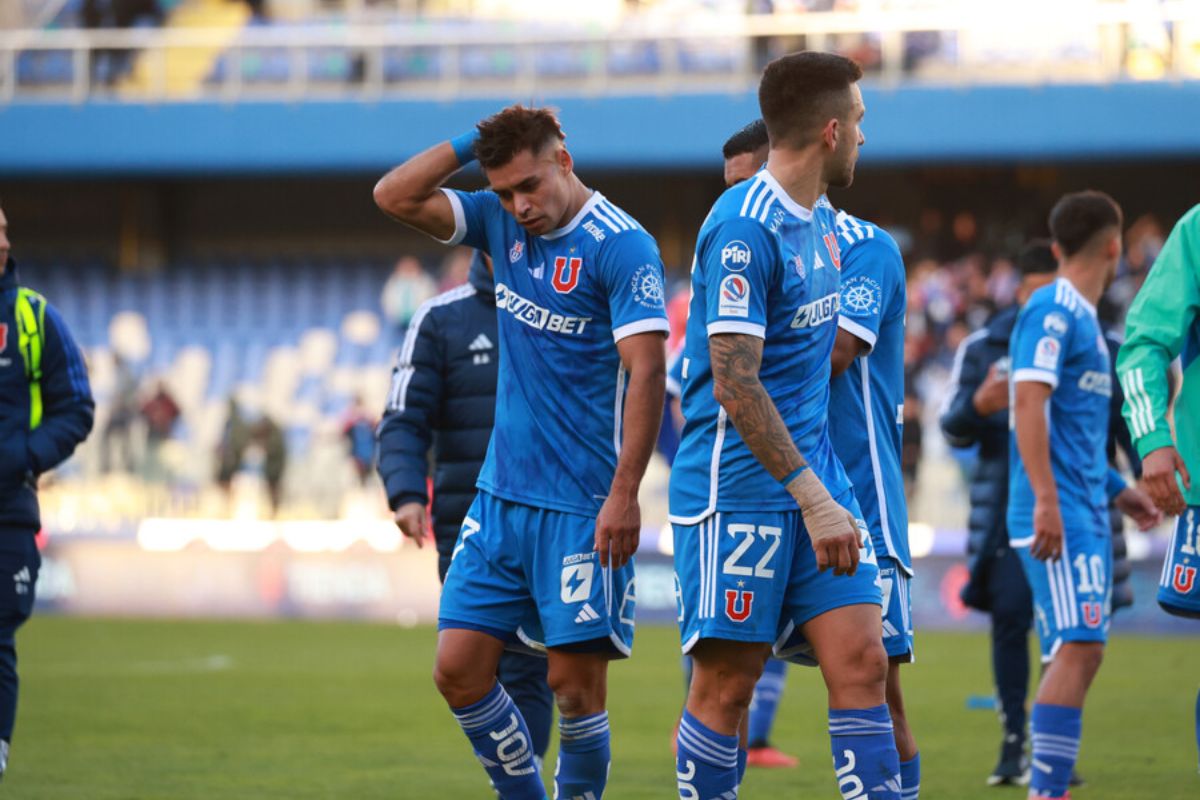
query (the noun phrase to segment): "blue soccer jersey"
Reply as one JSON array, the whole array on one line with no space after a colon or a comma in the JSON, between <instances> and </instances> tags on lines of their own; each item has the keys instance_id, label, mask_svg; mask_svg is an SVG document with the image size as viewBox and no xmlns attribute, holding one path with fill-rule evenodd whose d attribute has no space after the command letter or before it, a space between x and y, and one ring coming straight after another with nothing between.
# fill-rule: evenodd
<instances>
[{"instance_id":1,"label":"blue soccer jersey","mask_svg":"<svg viewBox=\"0 0 1200 800\"><path fill-rule=\"evenodd\" d=\"M871 350L854 360L846 372L831 381L829 427L834 450L847 471L879 557L892 557L911 576L912 566L908 542L908 515L901 465L901 440L904 394L904 350L906 306L906 274L899 249L889 233L868 222L839 211L837 221L842 257L839 327L866 343Z\"/></svg>"},{"instance_id":2,"label":"blue soccer jersey","mask_svg":"<svg viewBox=\"0 0 1200 800\"><path fill-rule=\"evenodd\" d=\"M765 168L753 178L724 192L700 231L692 273L692 293L684 348L682 410L686 421L670 481L670 520L676 524L694 525L716 511L795 511L795 501L758 461L714 398L708 336L727 332L764 338L760 378L801 453L834 498L848 494L851 485L830 444L826 420L829 395L830 359L836 333L840 263L834 211L823 198L811 211L794 202Z\"/></svg>"},{"instance_id":3,"label":"blue soccer jersey","mask_svg":"<svg viewBox=\"0 0 1200 800\"><path fill-rule=\"evenodd\" d=\"M626 379L615 343L625 337L651 331L667 333L663 267L655 241L636 221L596 192L566 226L541 236L528 234L502 206L493 191L469 193L443 189L453 208L457 229L447 244L463 243L492 255L501 344L495 425L477 486L501 499L558 511L596 515L609 492L622 441L622 420Z\"/></svg>"},{"instance_id":4,"label":"blue soccer jersey","mask_svg":"<svg viewBox=\"0 0 1200 800\"><path fill-rule=\"evenodd\" d=\"M1068 280L1062 278L1034 292L1018 318L1010 344L1012 384L1029 381L1045 383L1053 388L1047 411L1051 464L1064 521L1071 517L1089 521L1103 519L1103 527L1107 528L1108 462L1106 456L1111 391L1110 355L1093 306ZM1034 505L1033 489L1018 453L1014 430L1011 441L1009 520L1013 545L1029 543Z\"/></svg>"}]
</instances>

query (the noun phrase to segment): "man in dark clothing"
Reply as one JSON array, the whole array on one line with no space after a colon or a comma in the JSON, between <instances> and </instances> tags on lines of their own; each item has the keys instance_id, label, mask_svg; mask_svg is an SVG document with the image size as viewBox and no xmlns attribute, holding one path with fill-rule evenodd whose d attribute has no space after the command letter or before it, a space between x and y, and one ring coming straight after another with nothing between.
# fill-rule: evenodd
<instances>
[{"instance_id":1,"label":"man in dark clothing","mask_svg":"<svg viewBox=\"0 0 1200 800\"><path fill-rule=\"evenodd\" d=\"M487 450L494 419L499 351L492 271L484 255L476 253L468 283L430 299L418 309L409 326L394 370L392 387L378 433L378 469L398 526L405 535L420 545L426 532L428 453L432 444L434 465L432 519L440 579L444 581L463 520L475 496L475 484ZM501 659L498 677L529 725L534 753L542 759L549 743L553 697L546 682L547 664L545 658L509 651Z\"/></svg>"},{"instance_id":2,"label":"man in dark clothing","mask_svg":"<svg viewBox=\"0 0 1200 800\"><path fill-rule=\"evenodd\" d=\"M92 429L94 407L83 358L58 312L39 295L19 286L16 267L9 255L6 218L0 209L0 330L0 777L6 769L15 720L18 686L14 633L32 612L36 582L41 561L34 538L41 526L37 490L37 477L66 460Z\"/></svg>"},{"instance_id":3,"label":"man in dark clothing","mask_svg":"<svg viewBox=\"0 0 1200 800\"><path fill-rule=\"evenodd\" d=\"M992 665L1004 734L999 761L987 781L990 786L1022 782L1027 769L1025 754L1026 706L1029 678L1028 634L1033 622L1032 597L1017 554L1009 547L1005 521L1008 494L1009 392L1008 380L1009 343L1020 307L1035 290L1053 281L1058 264L1047 241L1035 241L1026 246L1017 260L1022 277L1016 305L997 312L985 327L967 337L958 348L952 376L953 389L941 416L941 428L952 445L960 447L979 445L978 459L971 477L969 531L970 579L960 595L966 605L991 615ZM1123 525L1118 512L1114 519L1113 609L1132 605L1132 590L1128 583L1131 568L1126 559ZM1140 464L1119 410L1124 398L1115 379L1108 456L1113 462L1117 446L1127 454L1135 475L1140 475ZM1108 345L1114 356L1120 346L1110 334Z\"/></svg>"}]
</instances>

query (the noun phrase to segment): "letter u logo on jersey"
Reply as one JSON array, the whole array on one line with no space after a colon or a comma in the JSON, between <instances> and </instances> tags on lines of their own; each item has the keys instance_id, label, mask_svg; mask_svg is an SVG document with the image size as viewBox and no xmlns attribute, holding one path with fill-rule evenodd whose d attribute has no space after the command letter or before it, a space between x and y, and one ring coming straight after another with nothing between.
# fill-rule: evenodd
<instances>
[{"instance_id":1,"label":"letter u logo on jersey","mask_svg":"<svg viewBox=\"0 0 1200 800\"><path fill-rule=\"evenodd\" d=\"M725 590L725 596L726 602L725 613L732 621L740 623L748 619L751 614L754 593L749 591Z\"/></svg>"},{"instance_id":2,"label":"letter u logo on jersey","mask_svg":"<svg viewBox=\"0 0 1200 800\"><path fill-rule=\"evenodd\" d=\"M825 233L823 239L836 270L840 271L841 267L840 258L840 248L835 234L831 233Z\"/></svg>"},{"instance_id":3,"label":"letter u logo on jersey","mask_svg":"<svg viewBox=\"0 0 1200 800\"><path fill-rule=\"evenodd\" d=\"M552 278L552 286L558 293L570 293L578 284L583 259L577 257L569 258L560 256L555 258L554 265L554 272Z\"/></svg>"},{"instance_id":4,"label":"letter u logo on jersey","mask_svg":"<svg viewBox=\"0 0 1200 800\"><path fill-rule=\"evenodd\" d=\"M1089 628L1098 628L1102 621L1102 608L1100 602L1085 602L1081 604L1082 606L1083 616L1085 625Z\"/></svg>"},{"instance_id":5,"label":"letter u logo on jersey","mask_svg":"<svg viewBox=\"0 0 1200 800\"><path fill-rule=\"evenodd\" d=\"M1194 588L1197 568L1181 565L1174 565L1172 587L1181 594L1189 594Z\"/></svg>"}]
</instances>

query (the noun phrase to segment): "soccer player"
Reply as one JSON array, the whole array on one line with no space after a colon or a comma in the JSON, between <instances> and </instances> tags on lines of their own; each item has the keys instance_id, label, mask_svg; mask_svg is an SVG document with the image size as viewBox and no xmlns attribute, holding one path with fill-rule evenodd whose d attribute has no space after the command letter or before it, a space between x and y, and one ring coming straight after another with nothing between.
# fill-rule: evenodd
<instances>
[{"instance_id":1,"label":"soccer player","mask_svg":"<svg viewBox=\"0 0 1200 800\"><path fill-rule=\"evenodd\" d=\"M827 429L828 389L840 281L835 212L823 198L827 185L849 186L862 137L860 126L865 110L857 83L862 70L850 60L832 54L804 52L778 58L765 69L758 94L771 145L766 169L722 194L698 236L683 368L684 433L670 483L682 649L694 657L694 674L678 737L677 782L680 798L734 797L738 782L738 730L773 644L779 656L796 657L805 646L817 657L829 691L829 724L837 781L843 796L899 800L899 767L885 695L887 656L882 643L878 571L846 473L832 451Z\"/></svg>"},{"instance_id":2,"label":"soccer player","mask_svg":"<svg viewBox=\"0 0 1200 800\"><path fill-rule=\"evenodd\" d=\"M1126 321L1126 340L1118 354L1118 376L1127 396L1123 411L1143 463L1143 480L1158 509L1178 518L1162 572L1157 600L1164 610L1175 615L1200 618L1200 488L1192 483L1189 472L1200 467L1200 367L1200 208L1196 205L1176 224L1130 309ZM1170 397L1167 374L1172 361L1180 356L1185 378L1176 406L1174 439L1167 415ZM1200 749L1200 693L1196 703L1196 739Z\"/></svg>"},{"instance_id":3,"label":"soccer player","mask_svg":"<svg viewBox=\"0 0 1200 800\"><path fill-rule=\"evenodd\" d=\"M499 322L500 364L495 427L478 483L479 492L463 524L441 599L435 681L504 800L546 797L533 760L526 724L495 676L500 654L514 638L548 651L548 679L560 711L560 755L555 774L556 797L602 797L610 762L606 690L608 661L631 653L635 602L632 561L641 528L637 492L658 431L664 399L664 336L668 327L663 301L663 268L655 242L634 219L578 179L558 121L549 110L512 106L479 123L471 132L422 152L387 174L374 189L378 206L395 218L449 244L463 243L492 255ZM441 188L446 179L477 157L491 189L472 193Z\"/></svg>"},{"instance_id":4,"label":"soccer player","mask_svg":"<svg viewBox=\"0 0 1200 800\"><path fill-rule=\"evenodd\" d=\"M797 759L782 752L770 745L769 738L785 685L787 661L770 657L764 667L762 675L755 686L748 713L744 719L745 735L748 744L745 761L747 765L768 768L790 768L799 765ZM761 119L757 119L732 135L723 145L724 179L727 189L753 177L767 160L769 141L766 127ZM677 405L681 393L683 356L681 351L668 368L667 391ZM692 671L690 658L685 658L685 686L690 685Z\"/></svg>"},{"instance_id":5,"label":"soccer player","mask_svg":"<svg viewBox=\"0 0 1200 800\"><path fill-rule=\"evenodd\" d=\"M915 800L919 797L920 761L917 745L907 720L900 681L900 664L912 662L914 652L909 585L913 572L908 540L908 515L901 464L901 436L903 419L905 319L907 307L905 267L897 244L887 232L867 221L839 211L837 225L841 255L841 300L832 363L829 427L835 453L844 464L869 531L879 567L883 606L883 643L889 659L886 694L900 763L902 800Z\"/></svg>"},{"instance_id":6,"label":"soccer player","mask_svg":"<svg viewBox=\"0 0 1200 800\"><path fill-rule=\"evenodd\" d=\"M1161 518L1147 496L1125 483L1108 465L1105 451L1112 386L1109 355L1094 308L1114 275L1121 251L1121 210L1108 195L1091 191L1065 195L1053 208L1049 221L1059 268L1057 281L1034 292L1018 318L1011 342L1013 451L1020 457L1011 459L1008 527L1012 548L1018 552L1032 591L1045 670L1031 715L1033 754L1030 798L1065 798L1080 742L1082 710L1088 689L1099 668L1107 636L1111 599L1111 531L1106 510L1110 499L1145 530Z\"/></svg>"}]
</instances>

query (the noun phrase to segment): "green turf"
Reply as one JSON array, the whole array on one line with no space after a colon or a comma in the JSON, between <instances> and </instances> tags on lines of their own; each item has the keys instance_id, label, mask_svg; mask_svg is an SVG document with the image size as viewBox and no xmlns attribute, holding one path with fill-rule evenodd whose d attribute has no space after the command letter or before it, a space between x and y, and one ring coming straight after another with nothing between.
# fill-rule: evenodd
<instances>
[{"instance_id":1,"label":"green turf","mask_svg":"<svg viewBox=\"0 0 1200 800\"><path fill-rule=\"evenodd\" d=\"M483 774L430 682L433 630L350 624L114 621L42 617L35 618L20 634L23 692L11 768L0 795L17 798L85 798L387 798L488 799ZM1192 719L1200 656L1196 641L1125 637L1114 640L1089 703L1080 769L1090 783L1075 800L1170 800L1200 797ZM1022 790L982 788L998 745L998 724L992 712L966 709L966 697L988 691L986 643L980 635L923 634L918 639L920 662L905 670L910 715L923 755L922 797L1024 800ZM635 659L614 665L610 695L615 754L608 799L675 797L668 737L681 697L675 629L645 627L639 631ZM794 668L775 735L776 745L802 758L801 770L749 772L741 798L835 798L821 689L815 671Z\"/></svg>"}]
</instances>

